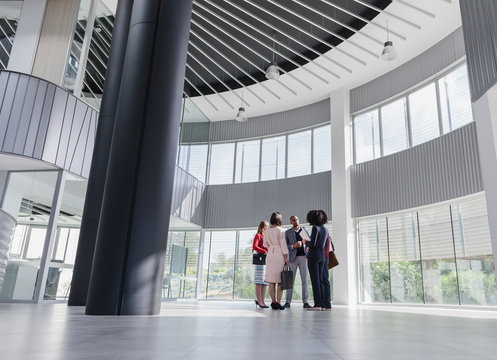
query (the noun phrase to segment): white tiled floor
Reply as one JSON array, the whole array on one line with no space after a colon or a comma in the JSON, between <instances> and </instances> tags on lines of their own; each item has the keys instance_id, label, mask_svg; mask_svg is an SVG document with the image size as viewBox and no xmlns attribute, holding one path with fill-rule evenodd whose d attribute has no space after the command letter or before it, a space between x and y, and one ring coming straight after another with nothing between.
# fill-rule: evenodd
<instances>
[{"instance_id":1,"label":"white tiled floor","mask_svg":"<svg viewBox=\"0 0 497 360\"><path fill-rule=\"evenodd\" d=\"M247 359L255 360L270 359L377 360L397 359L408 360L421 359L458 360L497 359L497 311L450 310L427 308L422 309L395 307L336 307L330 312L305 312L299 304L292 304L292 308L284 311L274 311L270 309L255 309L253 303L245 302L170 302L164 303L161 316L118 317L105 317L83 316L84 308L69 308L63 304L26 305L22 304L0 304L0 360L34 359L38 360L77 359Z\"/></svg>"}]
</instances>

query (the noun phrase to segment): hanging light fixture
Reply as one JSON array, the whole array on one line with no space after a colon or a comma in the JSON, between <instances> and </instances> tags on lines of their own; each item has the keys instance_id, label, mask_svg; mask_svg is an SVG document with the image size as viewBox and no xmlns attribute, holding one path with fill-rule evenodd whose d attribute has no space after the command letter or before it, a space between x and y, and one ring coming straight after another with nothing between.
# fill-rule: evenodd
<instances>
[{"instance_id":1,"label":"hanging light fixture","mask_svg":"<svg viewBox=\"0 0 497 360\"><path fill-rule=\"evenodd\" d=\"M384 47L381 56L380 56L382 60L386 61L390 61L394 60L397 56L397 52L395 48L393 46L393 42L389 40L388 21L386 23L387 36L387 40L384 44Z\"/></svg>"},{"instance_id":2,"label":"hanging light fixture","mask_svg":"<svg viewBox=\"0 0 497 360\"><path fill-rule=\"evenodd\" d=\"M279 78L280 74L277 64L275 61L275 42L276 32L274 32L273 43L272 61L266 70L265 75L266 78L270 80L276 80Z\"/></svg>"},{"instance_id":3,"label":"hanging light fixture","mask_svg":"<svg viewBox=\"0 0 497 360\"><path fill-rule=\"evenodd\" d=\"M248 117L243 106L243 100L244 92L242 89L242 94L241 105L236 116L236 121L241 122L246 122L248 119Z\"/></svg>"}]
</instances>

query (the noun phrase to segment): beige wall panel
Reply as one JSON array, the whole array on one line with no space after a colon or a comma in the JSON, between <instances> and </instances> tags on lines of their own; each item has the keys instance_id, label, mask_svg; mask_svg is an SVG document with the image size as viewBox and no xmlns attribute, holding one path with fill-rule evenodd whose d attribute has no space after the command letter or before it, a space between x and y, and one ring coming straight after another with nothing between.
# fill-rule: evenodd
<instances>
[{"instance_id":1,"label":"beige wall panel","mask_svg":"<svg viewBox=\"0 0 497 360\"><path fill-rule=\"evenodd\" d=\"M77 9L79 4L79 0L48 0L40 38L33 68L33 75L37 76L58 85L62 84L68 52L72 36L74 22Z\"/></svg>"}]
</instances>

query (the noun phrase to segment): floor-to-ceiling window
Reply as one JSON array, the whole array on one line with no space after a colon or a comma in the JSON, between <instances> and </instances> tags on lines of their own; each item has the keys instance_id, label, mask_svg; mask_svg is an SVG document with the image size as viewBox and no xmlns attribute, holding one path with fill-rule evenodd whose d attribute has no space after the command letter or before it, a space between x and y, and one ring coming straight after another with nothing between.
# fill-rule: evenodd
<instances>
[{"instance_id":1,"label":"floor-to-ceiling window","mask_svg":"<svg viewBox=\"0 0 497 360\"><path fill-rule=\"evenodd\" d=\"M0 294L0 300L33 300L39 276L40 265L47 236L47 231L58 172L54 171L36 171L32 172L14 172L10 173L2 204L2 209L14 217L18 224L10 247L9 258L5 273L4 282Z\"/></svg>"},{"instance_id":2,"label":"floor-to-ceiling window","mask_svg":"<svg viewBox=\"0 0 497 360\"><path fill-rule=\"evenodd\" d=\"M407 94L386 102L372 109L368 109L353 116L354 149L355 163L361 163L401 151L428 141L461 127L473 121L466 64L462 64L450 69L446 73L427 83L418 86Z\"/></svg>"},{"instance_id":3,"label":"floor-to-ceiling window","mask_svg":"<svg viewBox=\"0 0 497 360\"><path fill-rule=\"evenodd\" d=\"M168 239L166 251L166 258L162 291L162 298L196 298L197 276L197 269L199 257L200 237L200 231L170 231L168 235Z\"/></svg>"},{"instance_id":4,"label":"floor-to-ceiling window","mask_svg":"<svg viewBox=\"0 0 497 360\"><path fill-rule=\"evenodd\" d=\"M381 302L472 305L497 305L497 287L484 194L480 194L454 201L449 204L433 205L416 210L357 220L357 235L359 246L359 254L361 282L361 301L367 303Z\"/></svg>"}]
</instances>

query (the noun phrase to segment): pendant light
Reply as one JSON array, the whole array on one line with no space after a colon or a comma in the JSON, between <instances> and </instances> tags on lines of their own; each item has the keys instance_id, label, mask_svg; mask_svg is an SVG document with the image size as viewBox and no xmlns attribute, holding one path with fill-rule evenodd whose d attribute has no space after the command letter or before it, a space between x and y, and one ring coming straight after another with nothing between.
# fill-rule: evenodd
<instances>
[{"instance_id":1,"label":"pendant light","mask_svg":"<svg viewBox=\"0 0 497 360\"><path fill-rule=\"evenodd\" d=\"M242 94L241 105L236 116L236 121L241 122L246 122L248 119L248 117L243 106L243 102L244 90L242 90Z\"/></svg>"},{"instance_id":2,"label":"pendant light","mask_svg":"<svg viewBox=\"0 0 497 360\"><path fill-rule=\"evenodd\" d=\"M386 61L390 61L394 60L397 56L397 54L396 50L393 46L393 42L389 40L388 21L386 23L387 36L387 40L384 44L384 47L381 56L380 56L382 60Z\"/></svg>"},{"instance_id":3,"label":"pendant light","mask_svg":"<svg viewBox=\"0 0 497 360\"><path fill-rule=\"evenodd\" d=\"M275 42L276 32L274 32L273 43L272 61L266 70L265 75L266 78L270 80L276 80L279 78L280 74L277 64L275 61Z\"/></svg>"}]
</instances>

